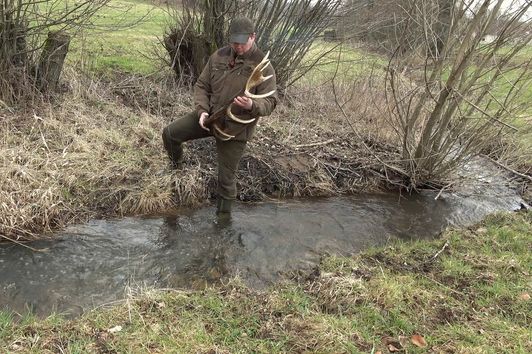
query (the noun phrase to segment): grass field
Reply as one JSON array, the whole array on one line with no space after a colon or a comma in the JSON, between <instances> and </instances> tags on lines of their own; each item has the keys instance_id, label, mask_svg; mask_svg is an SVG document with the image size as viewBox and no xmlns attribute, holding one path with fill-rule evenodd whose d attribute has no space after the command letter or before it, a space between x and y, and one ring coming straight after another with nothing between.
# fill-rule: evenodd
<instances>
[{"instance_id":1,"label":"grass field","mask_svg":"<svg viewBox=\"0 0 532 354\"><path fill-rule=\"evenodd\" d=\"M75 37L72 43L71 52L68 58L71 65L106 73L114 71L125 72L136 74L149 74L159 69L160 63L155 59L154 50L162 48L160 43L169 20L170 16L166 7L154 6L150 1L132 0L112 0L109 5L98 12L93 20L94 28L84 30Z\"/></svg>"},{"instance_id":2,"label":"grass field","mask_svg":"<svg viewBox=\"0 0 532 354\"><path fill-rule=\"evenodd\" d=\"M143 294L131 297L118 306L94 311L74 320L66 320L56 315L42 320L29 316L20 318L6 313L0 314L0 352L38 353L59 352L78 353L95 352L198 353L293 353L308 352L331 353L387 353L399 348L408 353L531 353L532 347L530 284L532 217L529 213L490 216L486 221L467 230L446 232L439 240L401 243L369 251L353 258L326 257L313 272L273 286L265 291L251 290L235 279L224 285L199 291L158 291L144 290Z\"/></svg>"}]
</instances>

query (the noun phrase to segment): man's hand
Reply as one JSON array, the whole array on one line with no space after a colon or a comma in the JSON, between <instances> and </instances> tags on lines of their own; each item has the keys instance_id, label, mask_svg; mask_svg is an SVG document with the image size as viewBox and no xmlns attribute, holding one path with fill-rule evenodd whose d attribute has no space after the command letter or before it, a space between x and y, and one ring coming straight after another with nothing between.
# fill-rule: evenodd
<instances>
[{"instance_id":1,"label":"man's hand","mask_svg":"<svg viewBox=\"0 0 532 354\"><path fill-rule=\"evenodd\" d=\"M245 96L239 96L234 99L234 103L244 109L249 111L250 110L252 109L253 103L252 99Z\"/></svg>"},{"instance_id":2,"label":"man's hand","mask_svg":"<svg viewBox=\"0 0 532 354\"><path fill-rule=\"evenodd\" d=\"M210 131L210 129L209 128L205 126L205 122L206 118L210 115L206 112L202 112L199 118L199 123L200 127L208 131Z\"/></svg>"}]
</instances>

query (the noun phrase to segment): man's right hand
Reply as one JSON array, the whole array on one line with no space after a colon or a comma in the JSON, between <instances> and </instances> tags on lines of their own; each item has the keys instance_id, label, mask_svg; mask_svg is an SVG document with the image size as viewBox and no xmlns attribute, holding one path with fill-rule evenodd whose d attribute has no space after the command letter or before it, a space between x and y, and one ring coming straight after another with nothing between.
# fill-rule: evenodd
<instances>
[{"instance_id":1,"label":"man's right hand","mask_svg":"<svg viewBox=\"0 0 532 354\"><path fill-rule=\"evenodd\" d=\"M210 129L209 128L205 126L205 121L209 115L207 112L202 112L200 115L199 119L199 123L200 127L208 131L210 131Z\"/></svg>"}]
</instances>

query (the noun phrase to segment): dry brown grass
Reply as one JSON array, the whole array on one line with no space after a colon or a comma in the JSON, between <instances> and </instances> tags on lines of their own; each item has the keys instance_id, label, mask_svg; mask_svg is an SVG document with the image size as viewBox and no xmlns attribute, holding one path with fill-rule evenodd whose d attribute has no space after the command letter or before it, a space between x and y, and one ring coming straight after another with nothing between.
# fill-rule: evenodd
<instances>
[{"instance_id":1,"label":"dry brown grass","mask_svg":"<svg viewBox=\"0 0 532 354\"><path fill-rule=\"evenodd\" d=\"M0 135L0 234L12 238L32 239L43 232L51 231L68 223L84 220L93 216L150 213L170 208L175 205L170 173L158 173L166 164L160 141L160 132L166 122L159 117L119 104L98 82L72 82L77 83L61 102L50 102L15 112L3 111ZM174 180L176 186L190 181Z\"/></svg>"},{"instance_id":2,"label":"dry brown grass","mask_svg":"<svg viewBox=\"0 0 532 354\"><path fill-rule=\"evenodd\" d=\"M263 124L272 124L274 128L284 133L281 142L296 145L311 141L318 142L322 136L333 136L340 140L346 137L356 135L354 129L364 139L370 141L379 141L385 144L395 144L396 138L387 118L386 100L381 78L376 74L358 76L354 79L335 78L333 91L333 82L328 81L319 86L313 87L302 83L297 87L292 88L288 95L287 103L278 107L273 116L263 120ZM346 119L338 105L339 103L347 114Z\"/></svg>"},{"instance_id":3,"label":"dry brown grass","mask_svg":"<svg viewBox=\"0 0 532 354\"><path fill-rule=\"evenodd\" d=\"M162 147L160 133L166 124L189 111L192 105L190 95L161 80L125 78L118 83L97 82L68 73L69 88L61 97L23 109L4 109L0 111L0 236L17 240L30 240L74 222L80 222L90 218L155 213L166 211L177 206L198 206L214 195L216 183L216 164L212 139L187 143L186 168L172 173L167 167L167 158ZM257 200L269 197L311 196L356 192L379 184L374 177L379 175L379 166L368 151L364 150L344 118L340 116L327 88L318 88L304 92L297 91L270 116L260 122L257 136L250 144L241 164L239 174L240 200ZM386 144L376 143L378 129L366 123L358 125L368 141L388 155L390 151Z\"/></svg>"}]
</instances>

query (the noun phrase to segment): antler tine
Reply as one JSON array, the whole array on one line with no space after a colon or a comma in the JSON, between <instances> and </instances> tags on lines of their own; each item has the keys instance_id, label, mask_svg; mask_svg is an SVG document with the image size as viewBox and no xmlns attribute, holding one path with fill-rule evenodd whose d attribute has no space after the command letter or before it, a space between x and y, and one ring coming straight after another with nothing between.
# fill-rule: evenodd
<instances>
[{"instance_id":1,"label":"antler tine","mask_svg":"<svg viewBox=\"0 0 532 354\"><path fill-rule=\"evenodd\" d=\"M217 122L216 121L213 125L214 129L221 135L220 139L223 141L226 141L231 139L235 137L236 136L232 135L226 133L219 127Z\"/></svg>"},{"instance_id":2,"label":"antler tine","mask_svg":"<svg viewBox=\"0 0 532 354\"><path fill-rule=\"evenodd\" d=\"M265 69L270 65L270 61L268 60L263 67L262 66L260 70L261 72Z\"/></svg>"},{"instance_id":3,"label":"antler tine","mask_svg":"<svg viewBox=\"0 0 532 354\"><path fill-rule=\"evenodd\" d=\"M247 81L245 87L244 96L251 98L263 98L268 97L274 94L276 90L273 90L264 94L253 94L250 92L253 88L270 79L274 76L273 75L263 76L263 72L270 64L270 60L268 59L270 52L268 51L262 60L254 69ZM256 118L248 119L247 120L239 118L231 112L232 102L226 109L227 116L232 120L239 123L243 124L247 124L251 123L256 120ZM219 133L224 135L228 140L233 137L223 132L220 128L215 126L215 128Z\"/></svg>"},{"instance_id":4,"label":"antler tine","mask_svg":"<svg viewBox=\"0 0 532 354\"><path fill-rule=\"evenodd\" d=\"M257 70L257 67L248 80L248 81L245 88L244 95L250 98L263 98L268 97L274 94L276 90L273 90L267 93L258 95L251 93L250 90L255 87L264 82L272 77L273 77L273 75L269 75L265 77L262 74L261 70ZM257 78L253 76L258 76L258 78Z\"/></svg>"},{"instance_id":5,"label":"antler tine","mask_svg":"<svg viewBox=\"0 0 532 354\"><path fill-rule=\"evenodd\" d=\"M239 118L232 113L231 110L232 105L229 105L226 111L227 114L232 120L242 124L248 124L256 120L256 118L253 118L248 120L244 120Z\"/></svg>"},{"instance_id":6,"label":"antler tine","mask_svg":"<svg viewBox=\"0 0 532 354\"><path fill-rule=\"evenodd\" d=\"M260 63L256 66L246 83L245 92L244 91L245 96L252 98L263 98L271 96L275 91L275 89L265 94L260 95L256 95L251 93L251 89L257 86L273 77L273 75L263 76L263 72L270 64L270 60L268 59L270 52L268 51Z\"/></svg>"},{"instance_id":7,"label":"antler tine","mask_svg":"<svg viewBox=\"0 0 532 354\"><path fill-rule=\"evenodd\" d=\"M250 93L247 89L245 92L245 96L249 97L250 98L263 98L268 97L274 94L276 90L273 90L269 92L264 94L260 94L258 95Z\"/></svg>"}]
</instances>

